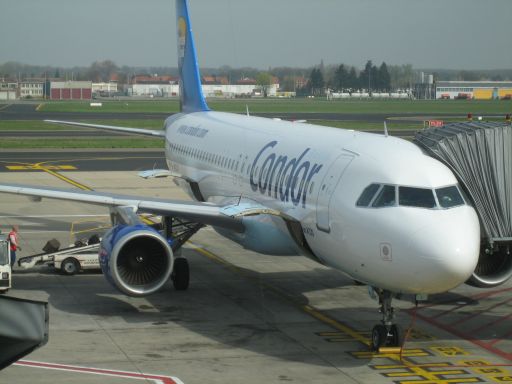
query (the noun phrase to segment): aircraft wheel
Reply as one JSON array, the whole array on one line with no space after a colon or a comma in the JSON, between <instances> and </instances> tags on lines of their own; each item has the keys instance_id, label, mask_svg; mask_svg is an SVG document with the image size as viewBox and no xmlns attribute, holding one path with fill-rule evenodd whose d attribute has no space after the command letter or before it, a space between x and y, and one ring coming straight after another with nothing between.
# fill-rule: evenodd
<instances>
[{"instance_id":1,"label":"aircraft wheel","mask_svg":"<svg viewBox=\"0 0 512 384\"><path fill-rule=\"evenodd\" d=\"M80 265L76 259L72 258L67 258L62 262L61 266L61 270L63 274L69 275L73 275L79 272L80 268Z\"/></svg>"},{"instance_id":2,"label":"aircraft wheel","mask_svg":"<svg viewBox=\"0 0 512 384\"><path fill-rule=\"evenodd\" d=\"M397 347L401 347L403 342L404 336L402 328L399 325L393 324L390 329L389 336L389 341L391 345L392 346Z\"/></svg>"},{"instance_id":3,"label":"aircraft wheel","mask_svg":"<svg viewBox=\"0 0 512 384\"><path fill-rule=\"evenodd\" d=\"M176 290L187 290L189 286L190 274L188 260L184 258L177 258L174 260L174 264L172 276L173 284Z\"/></svg>"},{"instance_id":4,"label":"aircraft wheel","mask_svg":"<svg viewBox=\"0 0 512 384\"><path fill-rule=\"evenodd\" d=\"M371 343L371 347L372 351L378 351L380 347L385 345L387 341L388 334L387 330L385 326L381 324L375 325L372 331Z\"/></svg>"}]
</instances>

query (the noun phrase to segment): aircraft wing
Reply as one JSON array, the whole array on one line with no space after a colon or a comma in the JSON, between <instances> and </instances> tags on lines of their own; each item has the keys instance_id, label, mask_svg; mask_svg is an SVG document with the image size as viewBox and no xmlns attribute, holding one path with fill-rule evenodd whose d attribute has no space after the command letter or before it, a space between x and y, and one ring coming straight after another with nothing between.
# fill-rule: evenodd
<instances>
[{"instance_id":1,"label":"aircraft wing","mask_svg":"<svg viewBox=\"0 0 512 384\"><path fill-rule=\"evenodd\" d=\"M148 136L165 137L165 130L154 130L139 128L133 128L104 125L85 123L54 120L43 120L46 122L56 124L62 124L67 125L76 126L106 130L128 133L144 135Z\"/></svg>"},{"instance_id":2,"label":"aircraft wing","mask_svg":"<svg viewBox=\"0 0 512 384\"><path fill-rule=\"evenodd\" d=\"M253 210L245 212L243 211L234 213L229 207L199 202L176 200L154 199L142 197L107 193L103 192L41 187L35 186L18 184L4 185L0 185L0 193L5 193L28 196L35 201L40 201L44 198L48 198L80 202L111 207L131 207L135 213L151 213L159 215L166 215L173 216L200 223L227 228L239 232L243 232L244 228L241 217L245 215L254 214Z\"/></svg>"}]
</instances>

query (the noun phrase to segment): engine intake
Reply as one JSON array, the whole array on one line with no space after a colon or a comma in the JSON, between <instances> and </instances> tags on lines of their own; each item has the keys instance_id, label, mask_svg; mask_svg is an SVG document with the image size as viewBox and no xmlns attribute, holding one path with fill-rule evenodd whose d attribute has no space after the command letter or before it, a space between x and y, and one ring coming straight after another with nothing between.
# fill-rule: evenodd
<instances>
[{"instance_id":1,"label":"engine intake","mask_svg":"<svg viewBox=\"0 0 512 384\"><path fill-rule=\"evenodd\" d=\"M512 256L510 253L510 244L502 244L491 246L488 244L484 244L482 248L477 266L473 274L466 283L469 285L482 288L491 288L502 284L512 277Z\"/></svg>"},{"instance_id":2,"label":"engine intake","mask_svg":"<svg viewBox=\"0 0 512 384\"><path fill-rule=\"evenodd\" d=\"M171 274L173 266L173 253L167 241L155 230L145 225L138 225L134 226L118 226L111 229L103 238L100 249L100 264L103 272L109 282L122 292L131 296L143 296L153 293L161 288L168 280Z\"/></svg>"}]
</instances>

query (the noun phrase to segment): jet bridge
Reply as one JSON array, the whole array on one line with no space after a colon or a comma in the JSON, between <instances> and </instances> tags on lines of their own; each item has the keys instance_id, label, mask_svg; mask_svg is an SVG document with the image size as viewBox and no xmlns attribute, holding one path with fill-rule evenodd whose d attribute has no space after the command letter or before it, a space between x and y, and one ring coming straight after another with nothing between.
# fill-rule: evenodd
<instances>
[{"instance_id":1,"label":"jet bridge","mask_svg":"<svg viewBox=\"0 0 512 384\"><path fill-rule=\"evenodd\" d=\"M48 341L49 323L48 303L29 300L6 296L0 296L0 370L15 362L40 347L45 345Z\"/></svg>"},{"instance_id":2,"label":"jet bridge","mask_svg":"<svg viewBox=\"0 0 512 384\"><path fill-rule=\"evenodd\" d=\"M429 128L417 132L413 141L429 155L441 161L453 171L466 195L476 210L480 220L481 232L481 251L478 265L468 283L480 287L491 287L501 284L512 276L512 258L511 254L512 242L512 127L508 123L480 122L468 122L450 123L438 128Z\"/></svg>"}]
</instances>

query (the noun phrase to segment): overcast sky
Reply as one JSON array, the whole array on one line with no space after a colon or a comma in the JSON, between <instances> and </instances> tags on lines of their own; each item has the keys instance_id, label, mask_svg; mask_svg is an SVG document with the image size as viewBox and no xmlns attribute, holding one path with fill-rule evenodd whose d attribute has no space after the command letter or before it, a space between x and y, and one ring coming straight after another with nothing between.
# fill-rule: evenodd
<instances>
[{"instance_id":1,"label":"overcast sky","mask_svg":"<svg viewBox=\"0 0 512 384\"><path fill-rule=\"evenodd\" d=\"M362 67L369 58L379 65L383 60L390 64L412 64L417 68L490 69L512 67L512 0L190 0L190 8L200 66L217 67L224 65L235 67L250 66L260 68L282 66L305 67L318 64L322 58L325 64L345 63ZM0 62L15 61L31 64L60 66L65 67L90 65L94 61L110 59L119 65L142 66L176 66L175 10L173 0L0 0Z\"/></svg>"}]
</instances>

